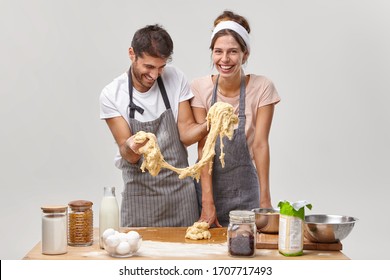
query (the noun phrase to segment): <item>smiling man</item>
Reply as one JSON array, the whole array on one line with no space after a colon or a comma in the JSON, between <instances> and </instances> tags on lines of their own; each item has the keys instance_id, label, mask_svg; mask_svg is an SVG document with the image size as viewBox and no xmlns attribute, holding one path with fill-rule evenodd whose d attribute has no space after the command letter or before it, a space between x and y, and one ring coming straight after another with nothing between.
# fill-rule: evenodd
<instances>
[{"instance_id":1,"label":"smiling man","mask_svg":"<svg viewBox=\"0 0 390 280\"><path fill-rule=\"evenodd\" d=\"M147 172L143 173L140 169L143 159L137 151L142 145L134 143L133 136L139 131L155 133L160 148L165 160L170 164L180 168L189 166L186 147L202 139L207 133L206 124L197 124L194 120L189 101L193 96L186 78L182 72L172 65L167 65L173 52L173 41L165 29L158 25L149 25L138 30L134 35L129 52L131 63L129 70L115 79L103 89L100 98L100 118L105 120L118 146L118 153L115 159L115 165L121 169L124 182L124 190L122 194L121 213L121 226L127 227L146 226L188 226L193 224L199 217L196 194L193 181L189 178L179 179L176 173L164 168L157 176L153 177Z\"/></svg>"}]
</instances>

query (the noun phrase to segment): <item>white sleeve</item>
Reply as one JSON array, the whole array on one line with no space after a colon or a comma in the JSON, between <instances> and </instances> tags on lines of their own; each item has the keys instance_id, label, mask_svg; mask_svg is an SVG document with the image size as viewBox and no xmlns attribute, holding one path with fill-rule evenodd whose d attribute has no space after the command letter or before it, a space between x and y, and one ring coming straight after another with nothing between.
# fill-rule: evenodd
<instances>
[{"instance_id":1,"label":"white sleeve","mask_svg":"<svg viewBox=\"0 0 390 280\"><path fill-rule=\"evenodd\" d=\"M106 119L121 116L121 115L117 108L110 98L109 91L106 86L106 88L103 89L100 96L100 118L102 119Z\"/></svg>"},{"instance_id":2,"label":"white sleeve","mask_svg":"<svg viewBox=\"0 0 390 280\"><path fill-rule=\"evenodd\" d=\"M176 69L178 73L178 77L180 78L180 86L181 86L179 99L179 103L190 99L194 97L193 93L192 92L188 81L186 77L183 72L182 72L178 69Z\"/></svg>"},{"instance_id":3,"label":"white sleeve","mask_svg":"<svg viewBox=\"0 0 390 280\"><path fill-rule=\"evenodd\" d=\"M183 85L179 101L180 102L188 100L194 97L194 96L189 85L188 81L186 80L184 85Z\"/></svg>"}]
</instances>

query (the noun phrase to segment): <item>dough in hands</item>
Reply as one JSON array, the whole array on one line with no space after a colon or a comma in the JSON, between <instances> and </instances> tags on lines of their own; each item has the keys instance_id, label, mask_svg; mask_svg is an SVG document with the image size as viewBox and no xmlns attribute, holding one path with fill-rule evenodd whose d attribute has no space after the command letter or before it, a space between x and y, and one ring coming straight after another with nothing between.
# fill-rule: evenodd
<instances>
[{"instance_id":1,"label":"dough in hands","mask_svg":"<svg viewBox=\"0 0 390 280\"><path fill-rule=\"evenodd\" d=\"M142 172L145 172L145 167L149 172L152 176L157 176L163 166L170 169L175 168L170 165L164 160L163 156L160 151L157 141L156 136L152 133L147 133L143 131L140 131L135 134L134 139L134 143L142 143L148 139L145 145L139 148L138 152L142 154L144 158L141 167Z\"/></svg>"},{"instance_id":2,"label":"dough in hands","mask_svg":"<svg viewBox=\"0 0 390 280\"><path fill-rule=\"evenodd\" d=\"M185 238L194 240L209 239L211 238L211 234L209 230L209 224L206 222L195 222L192 226L188 227L186 233Z\"/></svg>"},{"instance_id":3,"label":"dough in hands","mask_svg":"<svg viewBox=\"0 0 390 280\"><path fill-rule=\"evenodd\" d=\"M209 166L209 172L211 175L214 155L215 157L215 144L219 135L220 139L221 154L219 158L221 162L222 167L224 167L224 156L223 147L224 147L222 139L225 136L231 140L234 132L234 127L238 122L238 118L234 113L234 108L230 104L223 102L216 102L210 109L206 118L207 124L207 128L209 131L202 153L202 158L194 165L184 168L177 168L167 163L164 159L158 146L156 136L152 133L147 133L143 131L140 131L135 134L134 141L137 143L142 143L148 139L147 143L139 149L139 153L143 154L144 158L141 169L144 173L146 168L152 176L157 176L161 169L162 168L166 168L178 173L180 179L190 176L199 181L202 168L208 164Z\"/></svg>"}]
</instances>

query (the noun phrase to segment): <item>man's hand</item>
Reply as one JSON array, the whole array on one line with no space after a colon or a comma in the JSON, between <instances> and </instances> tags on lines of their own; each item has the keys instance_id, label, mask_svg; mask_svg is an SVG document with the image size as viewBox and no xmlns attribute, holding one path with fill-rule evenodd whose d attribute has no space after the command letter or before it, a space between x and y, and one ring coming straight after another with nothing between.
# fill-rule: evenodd
<instances>
[{"instance_id":1,"label":"man's hand","mask_svg":"<svg viewBox=\"0 0 390 280\"><path fill-rule=\"evenodd\" d=\"M126 146L130 149L136 154L140 155L139 149L145 145L147 143L148 139L147 139L142 143L136 143L134 140L135 135L133 135L127 139L126 142Z\"/></svg>"}]
</instances>

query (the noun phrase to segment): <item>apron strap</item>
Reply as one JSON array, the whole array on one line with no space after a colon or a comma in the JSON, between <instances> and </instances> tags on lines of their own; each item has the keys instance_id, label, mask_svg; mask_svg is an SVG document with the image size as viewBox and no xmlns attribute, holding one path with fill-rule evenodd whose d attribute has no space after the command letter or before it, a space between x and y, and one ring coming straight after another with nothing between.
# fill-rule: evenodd
<instances>
[{"instance_id":1,"label":"apron strap","mask_svg":"<svg viewBox=\"0 0 390 280\"><path fill-rule=\"evenodd\" d=\"M131 67L130 67L128 75L128 81L129 101L130 99L129 106L129 118L134 119L135 111L140 112L138 113L143 114L144 110L144 109L136 105L133 101L133 89L131 73ZM161 76L160 75L157 79L158 84L166 109L170 109L171 108L170 104L165 87L162 80Z\"/></svg>"},{"instance_id":2,"label":"apron strap","mask_svg":"<svg viewBox=\"0 0 390 280\"><path fill-rule=\"evenodd\" d=\"M161 77L160 75L157 80L159 88L163 98L165 106L167 110L171 108L170 104L165 87Z\"/></svg>"},{"instance_id":3,"label":"apron strap","mask_svg":"<svg viewBox=\"0 0 390 280\"><path fill-rule=\"evenodd\" d=\"M144 110L144 109L138 106L134 103L133 102L133 88L132 83L131 66L128 72L128 82L129 100L130 100L129 105L129 116L132 120L134 118L135 110L136 110L141 114L143 114Z\"/></svg>"},{"instance_id":4,"label":"apron strap","mask_svg":"<svg viewBox=\"0 0 390 280\"><path fill-rule=\"evenodd\" d=\"M242 75L241 78L240 90L239 113L239 117L243 117L245 120L245 102L246 88L245 75Z\"/></svg>"},{"instance_id":5,"label":"apron strap","mask_svg":"<svg viewBox=\"0 0 390 280\"><path fill-rule=\"evenodd\" d=\"M221 75L218 75L216 79L215 85L214 86L212 95L211 106L214 105L215 101L216 103L217 96L217 92L218 86L219 76Z\"/></svg>"}]
</instances>

